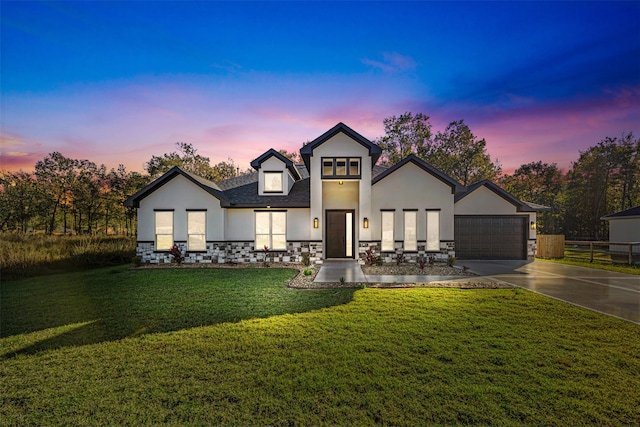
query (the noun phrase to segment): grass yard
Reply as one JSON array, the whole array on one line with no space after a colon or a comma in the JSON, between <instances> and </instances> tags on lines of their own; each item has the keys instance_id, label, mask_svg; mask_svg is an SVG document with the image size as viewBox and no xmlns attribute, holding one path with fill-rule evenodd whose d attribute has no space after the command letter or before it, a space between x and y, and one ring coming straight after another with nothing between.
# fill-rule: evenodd
<instances>
[{"instance_id":1,"label":"grass yard","mask_svg":"<svg viewBox=\"0 0 640 427\"><path fill-rule=\"evenodd\" d=\"M292 290L283 287L294 272L280 269L221 270L197 269L129 271L121 267L22 280L2 285L0 352L0 423L8 425L133 425L165 423L175 425L377 425L484 425L638 425L640 416L640 326L583 309L519 289L495 290L422 289Z\"/></svg>"},{"instance_id":2,"label":"grass yard","mask_svg":"<svg viewBox=\"0 0 640 427\"><path fill-rule=\"evenodd\" d=\"M572 265L603 270L629 274L640 275L640 266L623 264L616 264L608 262L602 262L595 260L590 263L588 259L584 260L565 257L566 258L553 259L535 258L539 261L552 262L562 264Z\"/></svg>"}]
</instances>

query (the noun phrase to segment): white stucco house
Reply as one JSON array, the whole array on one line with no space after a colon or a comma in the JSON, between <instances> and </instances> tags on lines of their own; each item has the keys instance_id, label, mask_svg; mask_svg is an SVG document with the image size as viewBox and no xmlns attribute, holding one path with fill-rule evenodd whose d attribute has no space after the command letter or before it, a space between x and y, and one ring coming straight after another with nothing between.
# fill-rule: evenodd
<instances>
[{"instance_id":1,"label":"white stucco house","mask_svg":"<svg viewBox=\"0 0 640 427\"><path fill-rule=\"evenodd\" d=\"M547 209L538 205L522 202L490 181L484 181L465 187L426 162L412 155L388 169L377 165L382 149L344 124L340 123L300 149L303 164L297 165L271 148L250 163L256 173L218 182L212 182L175 167L128 199L124 205L137 208L138 216L137 252L144 262L161 263L172 261L169 250L176 243L186 256L185 262L217 263L234 262L261 262L266 256L269 261L300 262L304 253L308 253L312 263L321 263L326 259L355 259L363 263L366 251L370 248L387 262L393 262L400 251L408 262L415 262L419 257L433 256L442 260L452 255L462 259L525 259L535 255L536 213Z\"/></svg>"},{"instance_id":2,"label":"white stucco house","mask_svg":"<svg viewBox=\"0 0 640 427\"><path fill-rule=\"evenodd\" d=\"M609 222L609 241L621 243L637 243L631 246L632 253L632 257L635 263L640 263L640 205L623 211L617 212L600 218ZM622 260L628 259L629 246L614 245L610 245L609 249L613 252L612 256L617 259Z\"/></svg>"}]
</instances>

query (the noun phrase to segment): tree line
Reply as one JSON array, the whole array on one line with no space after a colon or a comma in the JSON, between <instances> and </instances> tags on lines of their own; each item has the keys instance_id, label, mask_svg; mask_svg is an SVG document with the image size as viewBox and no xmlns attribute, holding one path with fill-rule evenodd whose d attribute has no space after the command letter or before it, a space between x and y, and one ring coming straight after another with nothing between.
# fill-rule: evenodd
<instances>
[{"instance_id":1,"label":"tree line","mask_svg":"<svg viewBox=\"0 0 640 427\"><path fill-rule=\"evenodd\" d=\"M521 200L549 206L552 210L538 215L538 231L544 234L564 234L569 239L606 239L608 235L607 222L599 220L602 216L640 204L640 140L628 132L618 137L608 137L580 153L567 172L561 171L556 164L539 161L523 164L511 174L503 174L499 161L491 158L486 148L486 141L475 135L463 120L453 121L443 131L435 131L426 114L410 112L384 119L384 135L373 141L384 149L379 163L389 167L411 154L416 155L465 185L487 179L494 181ZM230 159L211 165L210 159L199 154L191 144L178 142L176 151L153 157L145 164L145 173L127 171L123 165L109 170L90 161L70 159L55 151L37 162L33 172L0 172L0 231L25 232L40 229L50 234L56 232L121 234L134 235L136 228L136 211L123 206L124 200L176 165L188 171L215 182L247 173L251 170L242 170ZM280 150L282 154L299 163L299 153Z\"/></svg>"},{"instance_id":2,"label":"tree line","mask_svg":"<svg viewBox=\"0 0 640 427\"><path fill-rule=\"evenodd\" d=\"M551 210L538 215L538 231L543 234L563 234L569 239L604 240L608 238L608 223L599 219L603 216L640 205L640 140L631 133L624 133L617 137L608 137L580 153L567 172L561 171L556 164L537 161L521 165L511 174L503 174L499 160L492 160L486 149L486 141L477 137L463 120L453 121L442 131L433 132L428 116L421 113L406 113L399 116L393 116L384 120L385 134L374 142L383 148L382 164L392 165L412 153L436 167L466 186L484 179L494 181L515 196L522 200L548 206Z\"/></svg>"}]
</instances>

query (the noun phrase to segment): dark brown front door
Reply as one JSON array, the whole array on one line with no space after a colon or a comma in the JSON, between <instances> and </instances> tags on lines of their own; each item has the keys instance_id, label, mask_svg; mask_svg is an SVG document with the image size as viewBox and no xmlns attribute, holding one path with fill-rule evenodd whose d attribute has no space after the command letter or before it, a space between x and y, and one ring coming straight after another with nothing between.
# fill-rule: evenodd
<instances>
[{"instance_id":1,"label":"dark brown front door","mask_svg":"<svg viewBox=\"0 0 640 427\"><path fill-rule=\"evenodd\" d=\"M347 227L347 217L353 222L353 211L338 210L328 210L326 213L326 258L339 258L352 257L352 249L351 254L347 254L347 246L348 240L352 245L353 239L347 239L347 228L353 229L353 227ZM347 213L352 213L348 217Z\"/></svg>"}]
</instances>

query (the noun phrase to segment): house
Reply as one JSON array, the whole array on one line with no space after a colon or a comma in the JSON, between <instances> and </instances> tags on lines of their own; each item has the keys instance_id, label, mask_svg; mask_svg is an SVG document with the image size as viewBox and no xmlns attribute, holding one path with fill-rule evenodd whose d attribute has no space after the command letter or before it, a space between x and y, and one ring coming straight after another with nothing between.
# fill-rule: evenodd
<instances>
[{"instance_id":1,"label":"house","mask_svg":"<svg viewBox=\"0 0 640 427\"><path fill-rule=\"evenodd\" d=\"M602 217L601 220L609 221L609 241L623 243L636 243L632 248L632 257L636 263L640 263L640 205L623 211L618 212ZM610 245L608 249L612 252L612 258L626 262L629 258L628 252L629 246L614 245Z\"/></svg>"},{"instance_id":2,"label":"house","mask_svg":"<svg viewBox=\"0 0 640 427\"><path fill-rule=\"evenodd\" d=\"M535 255L536 214L545 207L520 201L488 180L466 187L412 154L388 169L377 165L382 149L341 122L300 149L303 164L295 164L272 148L250 163L256 173L218 182L212 182L175 167L128 199L124 204L138 209L138 233L137 252L144 262L161 263L172 261L168 250L175 244L182 248L186 262L216 263L235 262L259 262L265 259L275 262L301 262L303 253L308 253L311 262L320 264L324 259L356 259L363 263L368 248L390 263L401 252L410 263L425 255L444 260L448 258L525 259Z\"/></svg>"}]
</instances>

